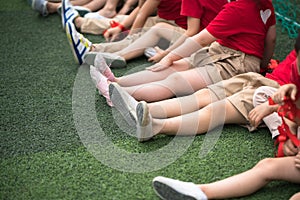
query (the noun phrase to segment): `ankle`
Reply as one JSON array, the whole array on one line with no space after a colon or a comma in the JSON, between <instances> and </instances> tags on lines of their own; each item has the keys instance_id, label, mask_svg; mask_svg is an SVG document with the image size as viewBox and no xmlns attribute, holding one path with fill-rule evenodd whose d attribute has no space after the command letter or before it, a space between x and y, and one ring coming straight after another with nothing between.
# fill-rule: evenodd
<instances>
[{"instance_id":1,"label":"ankle","mask_svg":"<svg viewBox=\"0 0 300 200\"><path fill-rule=\"evenodd\" d=\"M75 24L76 28L80 28L81 24L81 22L80 17L75 17L73 23Z\"/></svg>"}]
</instances>

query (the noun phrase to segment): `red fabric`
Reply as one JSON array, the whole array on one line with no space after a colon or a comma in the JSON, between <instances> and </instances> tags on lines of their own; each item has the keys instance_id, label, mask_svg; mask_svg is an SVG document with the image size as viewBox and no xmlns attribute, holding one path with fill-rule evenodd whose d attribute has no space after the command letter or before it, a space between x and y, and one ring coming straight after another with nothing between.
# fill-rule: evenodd
<instances>
[{"instance_id":1,"label":"red fabric","mask_svg":"<svg viewBox=\"0 0 300 200\"><path fill-rule=\"evenodd\" d=\"M238 0L226 4L224 7L216 17L207 27L208 32L218 39L217 41L222 45L233 49L241 51L247 54L257 56L258 58L262 58L264 50L264 41L269 27L276 23L274 8L270 0L266 0L260 1L262 5L258 5L255 1L251 0ZM268 12L270 13L270 17L264 17ZM262 19L265 19L265 24L264 22ZM262 11L265 14L261 14Z\"/></svg>"},{"instance_id":2,"label":"red fabric","mask_svg":"<svg viewBox=\"0 0 300 200\"><path fill-rule=\"evenodd\" d=\"M110 26L111 28L118 27L120 28L122 32L127 31L127 29L121 24L120 23L113 20L111 21L110 22ZM107 31L107 30L108 29L104 30L102 34L104 35Z\"/></svg>"},{"instance_id":3,"label":"red fabric","mask_svg":"<svg viewBox=\"0 0 300 200\"><path fill-rule=\"evenodd\" d=\"M228 3L228 0L182 0L182 2L181 15L185 16L190 17L201 19L200 22L200 31L206 27L217 15L225 4Z\"/></svg>"},{"instance_id":4,"label":"red fabric","mask_svg":"<svg viewBox=\"0 0 300 200\"><path fill-rule=\"evenodd\" d=\"M168 20L174 20L177 25L185 29L187 29L187 17L185 16L180 15L181 10L181 6L182 0L160 0L160 3L157 10L157 15L161 18Z\"/></svg>"},{"instance_id":5,"label":"red fabric","mask_svg":"<svg viewBox=\"0 0 300 200\"><path fill-rule=\"evenodd\" d=\"M300 77L297 65L297 61L294 61L292 64L292 66L290 80L291 83L295 84L299 92L300 88ZM298 91L297 96L296 98L300 97L300 91L299 93Z\"/></svg>"},{"instance_id":6,"label":"red fabric","mask_svg":"<svg viewBox=\"0 0 300 200\"><path fill-rule=\"evenodd\" d=\"M275 81L282 85L290 83L290 77L291 73L292 63L295 62L297 56L295 50L294 50L289 53L289 54L283 61L279 63L277 67L274 69L272 73L268 73L267 72L266 77Z\"/></svg>"},{"instance_id":7,"label":"red fabric","mask_svg":"<svg viewBox=\"0 0 300 200\"><path fill-rule=\"evenodd\" d=\"M285 99L284 101L284 105L283 105L279 107L277 112L282 119L282 125L278 127L278 129L279 133L280 133L275 142L275 145L278 145L277 155L275 156L279 157L283 157L284 155L283 146L286 140L289 139L292 141L295 146L300 147L300 140L290 131L289 127L285 122L283 118L285 117L291 120L291 121L295 121L297 117L298 118L300 119L300 111L296 106L294 102L290 99ZM274 101L270 98L269 99L269 104L271 105L275 105Z\"/></svg>"}]
</instances>

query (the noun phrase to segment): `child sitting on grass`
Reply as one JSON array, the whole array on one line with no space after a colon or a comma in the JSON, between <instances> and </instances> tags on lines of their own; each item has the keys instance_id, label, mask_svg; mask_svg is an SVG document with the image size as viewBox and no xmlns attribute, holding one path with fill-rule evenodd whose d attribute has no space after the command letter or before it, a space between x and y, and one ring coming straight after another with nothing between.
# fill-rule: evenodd
<instances>
[{"instance_id":1,"label":"child sitting on grass","mask_svg":"<svg viewBox=\"0 0 300 200\"><path fill-rule=\"evenodd\" d=\"M281 115L283 121L282 125L278 127L280 134L277 138L284 137L287 139L292 139L288 132L299 136L293 142L298 149L298 152L293 156L282 157L283 155L280 148L276 158L267 158L260 161L252 169L237 175L215 182L207 184L201 184L197 185L193 183L184 182L159 176L153 179L153 187L158 196L164 199L193 199L197 200L210 199L219 199L240 197L252 194L272 181L279 180L287 181L300 184L300 142L299 131L297 135L297 130L300 125L300 72L300 53L298 50L297 55L297 64L295 63L292 68L291 79L291 84L287 84L280 87L277 92L276 91L272 97L272 102L280 105L278 111ZM300 191L291 197L291 200L295 200L300 198Z\"/></svg>"}]
</instances>

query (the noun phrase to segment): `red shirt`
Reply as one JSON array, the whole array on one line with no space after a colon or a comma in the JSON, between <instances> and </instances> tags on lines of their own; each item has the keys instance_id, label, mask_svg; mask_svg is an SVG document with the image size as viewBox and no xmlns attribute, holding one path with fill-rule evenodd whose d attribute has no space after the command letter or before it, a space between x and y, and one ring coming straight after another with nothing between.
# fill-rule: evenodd
<instances>
[{"instance_id":1,"label":"red shirt","mask_svg":"<svg viewBox=\"0 0 300 200\"><path fill-rule=\"evenodd\" d=\"M217 41L222 45L233 49L238 50L250 55L253 55L261 59L263 57L264 47L264 43L267 32L270 26L274 25L276 22L274 10L271 0L261 0L259 5L253 0L238 0L226 4L216 17L207 27L208 32L218 39Z\"/></svg>"},{"instance_id":2,"label":"red shirt","mask_svg":"<svg viewBox=\"0 0 300 200\"><path fill-rule=\"evenodd\" d=\"M296 60L292 63L291 68L290 83L292 83L296 85L298 91L297 94L297 99L299 98L300 94L300 77L297 65L297 60Z\"/></svg>"},{"instance_id":3,"label":"red shirt","mask_svg":"<svg viewBox=\"0 0 300 200\"><path fill-rule=\"evenodd\" d=\"M282 85L290 83L291 71L292 67L292 63L294 63L296 59L297 55L295 50L294 50L289 53L289 54L283 61L279 63L277 67L274 69L272 73L268 73L267 72L266 77L275 81Z\"/></svg>"},{"instance_id":4,"label":"red shirt","mask_svg":"<svg viewBox=\"0 0 300 200\"><path fill-rule=\"evenodd\" d=\"M200 31L206 27L217 15L225 4L228 3L228 0L182 0L181 15L200 19Z\"/></svg>"},{"instance_id":5,"label":"red shirt","mask_svg":"<svg viewBox=\"0 0 300 200\"><path fill-rule=\"evenodd\" d=\"M161 0L159 5L157 9L157 15L161 18L168 20L174 20L177 25L185 29L187 29L187 17L180 14L181 10L181 8L182 0Z\"/></svg>"}]
</instances>

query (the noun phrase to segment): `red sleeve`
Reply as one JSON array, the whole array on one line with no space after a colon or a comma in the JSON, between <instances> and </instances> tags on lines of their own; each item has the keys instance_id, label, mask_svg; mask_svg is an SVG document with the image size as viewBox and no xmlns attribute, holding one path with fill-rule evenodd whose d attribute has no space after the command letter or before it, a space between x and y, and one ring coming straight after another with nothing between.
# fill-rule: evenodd
<instances>
[{"instance_id":1,"label":"red sleeve","mask_svg":"<svg viewBox=\"0 0 300 200\"><path fill-rule=\"evenodd\" d=\"M219 13L210 23L206 28L208 32L214 36L214 37L219 39L226 38L229 36L233 35L239 31L235 25L241 23L241 19L236 16L241 16L245 15L238 14L239 10L232 6L228 6L230 5L228 3Z\"/></svg>"},{"instance_id":2,"label":"red sleeve","mask_svg":"<svg viewBox=\"0 0 300 200\"><path fill-rule=\"evenodd\" d=\"M181 15L189 17L197 18L201 19L203 14L203 8L199 0L182 0Z\"/></svg>"}]
</instances>

